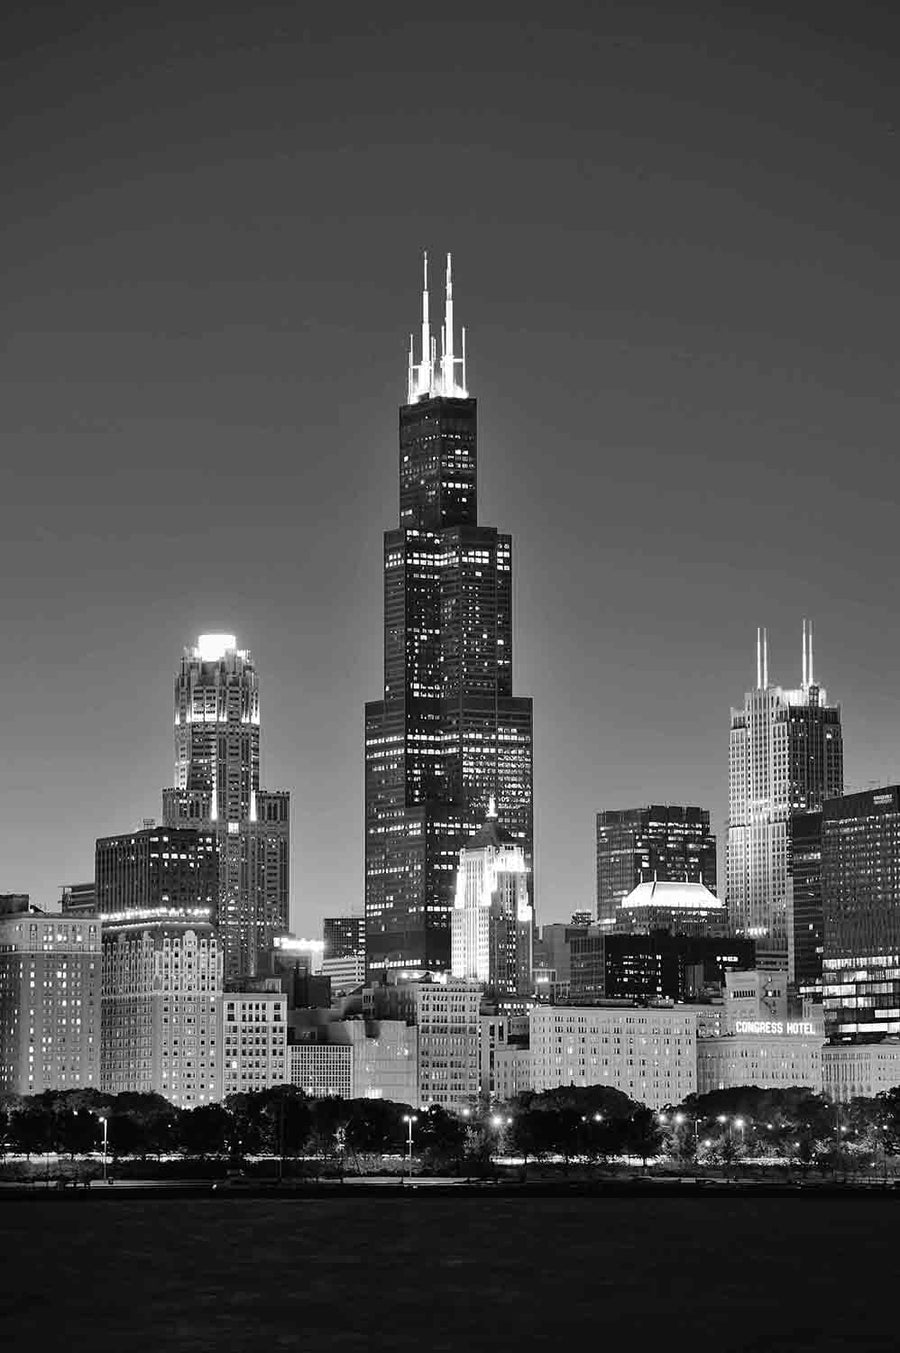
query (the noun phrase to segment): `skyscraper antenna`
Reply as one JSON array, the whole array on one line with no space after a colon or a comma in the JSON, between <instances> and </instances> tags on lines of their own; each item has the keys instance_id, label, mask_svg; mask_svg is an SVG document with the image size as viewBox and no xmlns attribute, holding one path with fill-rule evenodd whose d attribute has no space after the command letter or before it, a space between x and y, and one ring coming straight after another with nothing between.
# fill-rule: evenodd
<instances>
[{"instance_id":1,"label":"skyscraper antenna","mask_svg":"<svg viewBox=\"0 0 900 1353\"><path fill-rule=\"evenodd\" d=\"M805 690L808 686L807 645L807 622L805 617L802 622L802 688Z\"/></svg>"},{"instance_id":2,"label":"skyscraper antenna","mask_svg":"<svg viewBox=\"0 0 900 1353\"><path fill-rule=\"evenodd\" d=\"M757 689L762 689L762 670L761 647L761 636L762 632L759 626L757 628L757 678L756 683Z\"/></svg>"},{"instance_id":3,"label":"skyscraper antenna","mask_svg":"<svg viewBox=\"0 0 900 1353\"><path fill-rule=\"evenodd\" d=\"M768 652L767 629L765 626L763 629L763 688L768 689Z\"/></svg>"},{"instance_id":4,"label":"skyscraper antenna","mask_svg":"<svg viewBox=\"0 0 900 1353\"><path fill-rule=\"evenodd\" d=\"M810 685L814 684L813 665L813 624L811 619L808 623L808 679Z\"/></svg>"}]
</instances>

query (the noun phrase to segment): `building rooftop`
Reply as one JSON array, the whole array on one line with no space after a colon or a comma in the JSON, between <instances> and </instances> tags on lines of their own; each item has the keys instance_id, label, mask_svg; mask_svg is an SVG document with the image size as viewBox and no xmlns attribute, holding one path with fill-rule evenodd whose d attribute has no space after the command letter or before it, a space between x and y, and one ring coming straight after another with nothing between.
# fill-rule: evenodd
<instances>
[{"instance_id":1,"label":"building rooftop","mask_svg":"<svg viewBox=\"0 0 900 1353\"><path fill-rule=\"evenodd\" d=\"M658 881L654 880L641 883L621 901L620 910L644 908L702 911L720 913L724 912L724 904L703 883L682 881Z\"/></svg>"}]
</instances>

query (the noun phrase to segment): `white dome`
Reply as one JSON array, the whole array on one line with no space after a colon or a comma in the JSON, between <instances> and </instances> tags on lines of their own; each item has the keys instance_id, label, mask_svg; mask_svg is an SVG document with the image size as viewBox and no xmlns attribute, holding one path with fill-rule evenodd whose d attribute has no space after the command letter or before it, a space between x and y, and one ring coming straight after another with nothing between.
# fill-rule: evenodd
<instances>
[{"instance_id":1,"label":"white dome","mask_svg":"<svg viewBox=\"0 0 900 1353\"><path fill-rule=\"evenodd\" d=\"M654 880L641 883L624 898L620 905L620 910L644 908L653 908L707 912L724 912L724 905L704 884L682 881L660 882Z\"/></svg>"}]
</instances>

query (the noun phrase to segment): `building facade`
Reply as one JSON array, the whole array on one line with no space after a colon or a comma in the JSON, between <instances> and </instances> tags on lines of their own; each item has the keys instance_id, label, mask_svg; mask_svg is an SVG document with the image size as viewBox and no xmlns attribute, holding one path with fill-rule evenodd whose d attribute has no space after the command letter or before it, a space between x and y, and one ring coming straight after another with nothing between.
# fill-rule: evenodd
<instances>
[{"instance_id":1,"label":"building facade","mask_svg":"<svg viewBox=\"0 0 900 1353\"><path fill-rule=\"evenodd\" d=\"M810 1021L738 1021L736 1032L715 1038L697 1040L697 1090L700 1095L731 1088L753 1086L764 1089L788 1089L792 1087L807 1087L821 1094L823 1086L823 1036L821 1027Z\"/></svg>"},{"instance_id":2,"label":"building facade","mask_svg":"<svg viewBox=\"0 0 900 1353\"><path fill-rule=\"evenodd\" d=\"M568 1000L577 1005L608 999L646 1000L664 998L676 1001L699 1000L722 989L729 969L743 967L754 960L754 946L752 941L729 937L679 935L664 931L630 934L605 931L599 924L571 940L571 971Z\"/></svg>"},{"instance_id":3,"label":"building facade","mask_svg":"<svg viewBox=\"0 0 900 1353\"><path fill-rule=\"evenodd\" d=\"M717 887L716 838L710 831L710 813L702 808L671 805L650 805L640 808L602 811L596 815L596 873L597 887L596 918L599 924L612 927L615 923L615 914L621 903L638 885L656 880L662 883L685 882L702 884L714 895Z\"/></svg>"},{"instance_id":4,"label":"building facade","mask_svg":"<svg viewBox=\"0 0 900 1353\"><path fill-rule=\"evenodd\" d=\"M794 814L821 810L824 801L843 792L843 754L840 706L829 705L825 689L814 679L811 631L804 620L802 678L800 689L788 690L769 684L766 631L757 632L757 687L746 694L742 709L732 709L729 760L729 818L727 844L727 904L730 923L735 933L756 939L760 948L768 947L788 957L791 920L788 913L792 820Z\"/></svg>"},{"instance_id":5,"label":"building facade","mask_svg":"<svg viewBox=\"0 0 900 1353\"><path fill-rule=\"evenodd\" d=\"M63 914L77 916L92 916L98 911L95 881L91 881L83 883L63 885L60 906Z\"/></svg>"},{"instance_id":6,"label":"building facade","mask_svg":"<svg viewBox=\"0 0 900 1353\"><path fill-rule=\"evenodd\" d=\"M260 989L247 992L226 991L221 1000L221 1033L222 1097L226 1098L235 1093L252 1093L291 1082L287 1051L287 1000L277 979L269 979L270 990L260 981Z\"/></svg>"},{"instance_id":7,"label":"building facade","mask_svg":"<svg viewBox=\"0 0 900 1353\"><path fill-rule=\"evenodd\" d=\"M226 979L232 981L257 972L260 955L271 946L274 936L289 929L290 796L287 792L260 789L260 708L258 675L249 651L238 649L234 634L201 635L195 647L186 649L174 685L175 786L163 791L163 816L166 827L190 827L215 836L218 859L218 888L214 917L223 948Z\"/></svg>"},{"instance_id":8,"label":"building facade","mask_svg":"<svg viewBox=\"0 0 900 1353\"><path fill-rule=\"evenodd\" d=\"M218 883L218 858L216 837L213 832L187 828L152 827L97 840L95 849L96 905L103 922L110 922L138 912L146 918L156 911L161 915L177 914L187 919L212 922L216 914Z\"/></svg>"},{"instance_id":9,"label":"building facade","mask_svg":"<svg viewBox=\"0 0 900 1353\"><path fill-rule=\"evenodd\" d=\"M612 926L605 925L601 928L632 933L647 933L664 928L672 934L698 937L723 935L727 932L725 906L703 883L679 881L662 882L654 879L641 883L623 899L614 913Z\"/></svg>"},{"instance_id":10,"label":"building facade","mask_svg":"<svg viewBox=\"0 0 900 1353\"><path fill-rule=\"evenodd\" d=\"M216 1101L221 1096L222 1074L220 1015L223 962L216 931L208 921L190 921L177 911L164 918L155 907L145 917L138 912L103 924L102 948L101 1090L114 1095L123 1092L160 1093L182 1109Z\"/></svg>"},{"instance_id":11,"label":"building facade","mask_svg":"<svg viewBox=\"0 0 900 1353\"><path fill-rule=\"evenodd\" d=\"M788 970L801 995L821 1000L824 944L824 919L822 895L822 847L823 815L821 811L791 813L790 853L788 885Z\"/></svg>"},{"instance_id":12,"label":"building facade","mask_svg":"<svg viewBox=\"0 0 900 1353\"><path fill-rule=\"evenodd\" d=\"M822 1050L823 1082L824 1093L837 1102L844 1103L858 1097L871 1098L900 1086L900 1039L891 1037L877 1043L825 1045Z\"/></svg>"},{"instance_id":13,"label":"building facade","mask_svg":"<svg viewBox=\"0 0 900 1353\"><path fill-rule=\"evenodd\" d=\"M100 1089L100 1026L101 992L100 925L97 918L51 915L29 905L27 896L0 903L0 1091L25 1096L51 1090Z\"/></svg>"},{"instance_id":14,"label":"building facade","mask_svg":"<svg viewBox=\"0 0 900 1353\"><path fill-rule=\"evenodd\" d=\"M308 1096L316 1098L337 1097L347 1099L353 1098L353 1070L354 1050L353 1046L334 1043L303 1042L289 1045L288 1050L290 1083L299 1088Z\"/></svg>"},{"instance_id":15,"label":"building facade","mask_svg":"<svg viewBox=\"0 0 900 1353\"><path fill-rule=\"evenodd\" d=\"M654 1108L680 1103L696 1090L696 1014L684 1007L535 1007L530 1014L530 1058L533 1089L539 1092L563 1086L608 1085Z\"/></svg>"},{"instance_id":16,"label":"building facade","mask_svg":"<svg viewBox=\"0 0 900 1353\"><path fill-rule=\"evenodd\" d=\"M370 975L392 970L447 971L451 964L450 927L459 850L479 828L493 794L501 822L523 849L527 866L532 866L532 708L530 699L512 695L512 537L477 521L477 405L465 386L465 359L455 356L452 284L448 257L441 356L437 357L432 344L426 262L421 361L414 362L411 348L407 403L400 409L399 526L384 538L384 682L382 698L365 706L365 889L367 961Z\"/></svg>"},{"instance_id":17,"label":"building facade","mask_svg":"<svg viewBox=\"0 0 900 1353\"><path fill-rule=\"evenodd\" d=\"M842 796L825 804L823 815L822 865L823 937L823 1003L827 1035L831 1042L878 1042L885 1038L900 1036L900 785Z\"/></svg>"},{"instance_id":18,"label":"building facade","mask_svg":"<svg viewBox=\"0 0 900 1353\"><path fill-rule=\"evenodd\" d=\"M461 850L451 928L451 975L481 984L489 996L514 995L529 996L533 989L533 911L529 890L529 872L522 847L499 825L492 799L484 825Z\"/></svg>"}]
</instances>

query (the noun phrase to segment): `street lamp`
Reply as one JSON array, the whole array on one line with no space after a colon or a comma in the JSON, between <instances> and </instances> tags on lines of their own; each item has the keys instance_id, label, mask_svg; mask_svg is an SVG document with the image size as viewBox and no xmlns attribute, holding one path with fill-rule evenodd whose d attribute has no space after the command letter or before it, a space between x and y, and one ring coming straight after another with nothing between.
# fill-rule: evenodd
<instances>
[{"instance_id":1,"label":"street lamp","mask_svg":"<svg viewBox=\"0 0 900 1353\"><path fill-rule=\"evenodd\" d=\"M408 1174L411 1179L412 1171L413 1130L413 1124L418 1121L418 1115L403 1115L403 1121L407 1124L408 1130Z\"/></svg>"},{"instance_id":2,"label":"street lamp","mask_svg":"<svg viewBox=\"0 0 900 1353\"><path fill-rule=\"evenodd\" d=\"M107 1172L108 1125L108 1118L102 1114L99 1120L103 1127L102 1154L102 1177L103 1183L108 1183Z\"/></svg>"}]
</instances>

